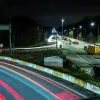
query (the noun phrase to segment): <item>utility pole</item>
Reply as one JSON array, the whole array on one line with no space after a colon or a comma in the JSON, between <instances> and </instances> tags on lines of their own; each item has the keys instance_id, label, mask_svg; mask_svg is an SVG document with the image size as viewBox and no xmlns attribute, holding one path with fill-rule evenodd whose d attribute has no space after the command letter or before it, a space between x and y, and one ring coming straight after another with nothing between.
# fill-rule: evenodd
<instances>
[{"instance_id":1,"label":"utility pole","mask_svg":"<svg viewBox=\"0 0 100 100\"><path fill-rule=\"evenodd\" d=\"M10 16L10 20L9 31L9 40L10 52L10 56L12 56L12 44L11 31L11 18Z\"/></svg>"},{"instance_id":2,"label":"utility pole","mask_svg":"<svg viewBox=\"0 0 100 100\"><path fill-rule=\"evenodd\" d=\"M86 27L85 29L85 33L84 38L86 38L87 34L86 36L87 31L86 33Z\"/></svg>"},{"instance_id":3,"label":"utility pole","mask_svg":"<svg viewBox=\"0 0 100 100\"><path fill-rule=\"evenodd\" d=\"M62 19L62 37L63 35L63 29L64 19Z\"/></svg>"},{"instance_id":4,"label":"utility pole","mask_svg":"<svg viewBox=\"0 0 100 100\"><path fill-rule=\"evenodd\" d=\"M57 31L56 33L56 51L57 49Z\"/></svg>"},{"instance_id":5,"label":"utility pole","mask_svg":"<svg viewBox=\"0 0 100 100\"><path fill-rule=\"evenodd\" d=\"M62 37L63 35L63 21L62 23Z\"/></svg>"},{"instance_id":6,"label":"utility pole","mask_svg":"<svg viewBox=\"0 0 100 100\"><path fill-rule=\"evenodd\" d=\"M77 30L77 40L78 38L78 28Z\"/></svg>"},{"instance_id":7,"label":"utility pole","mask_svg":"<svg viewBox=\"0 0 100 100\"><path fill-rule=\"evenodd\" d=\"M99 36L99 25L98 27L98 38Z\"/></svg>"}]
</instances>

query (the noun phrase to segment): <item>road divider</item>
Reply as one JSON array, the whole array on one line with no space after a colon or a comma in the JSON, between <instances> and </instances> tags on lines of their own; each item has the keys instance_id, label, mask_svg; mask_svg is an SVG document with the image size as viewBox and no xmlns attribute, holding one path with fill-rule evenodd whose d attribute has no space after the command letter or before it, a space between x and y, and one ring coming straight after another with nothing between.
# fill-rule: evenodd
<instances>
[{"instance_id":1,"label":"road divider","mask_svg":"<svg viewBox=\"0 0 100 100\"><path fill-rule=\"evenodd\" d=\"M36 67L37 70L44 71L45 68L38 65Z\"/></svg>"},{"instance_id":2,"label":"road divider","mask_svg":"<svg viewBox=\"0 0 100 100\"><path fill-rule=\"evenodd\" d=\"M63 73L58 71L53 71L53 75L59 77L59 78L63 78Z\"/></svg>"},{"instance_id":3,"label":"road divider","mask_svg":"<svg viewBox=\"0 0 100 100\"><path fill-rule=\"evenodd\" d=\"M12 62L17 62L17 59L13 59L12 57Z\"/></svg>"},{"instance_id":4,"label":"road divider","mask_svg":"<svg viewBox=\"0 0 100 100\"><path fill-rule=\"evenodd\" d=\"M0 59L3 60L17 63L18 64L23 65L27 67L33 68L47 73L51 74L55 76L63 79L67 81L71 82L80 86L95 93L100 94L100 87L98 87L92 84L81 80L77 78L67 74L63 73L59 71L58 71L48 68L41 66L31 63L17 59L12 58L8 57L0 56Z\"/></svg>"},{"instance_id":5,"label":"road divider","mask_svg":"<svg viewBox=\"0 0 100 100\"><path fill-rule=\"evenodd\" d=\"M74 83L79 85L85 88L86 88L86 85L87 83L79 79L75 78L74 79Z\"/></svg>"},{"instance_id":6,"label":"road divider","mask_svg":"<svg viewBox=\"0 0 100 100\"><path fill-rule=\"evenodd\" d=\"M33 51L31 52L35 51L39 51L50 50L55 50L56 49L56 45L50 45L52 46L48 45L50 46L37 47L29 48L14 48L14 51L21 52L25 51L23 52L28 52L31 51L29 52ZM6 52L7 52L11 49L2 49L2 53L3 51Z\"/></svg>"}]
</instances>

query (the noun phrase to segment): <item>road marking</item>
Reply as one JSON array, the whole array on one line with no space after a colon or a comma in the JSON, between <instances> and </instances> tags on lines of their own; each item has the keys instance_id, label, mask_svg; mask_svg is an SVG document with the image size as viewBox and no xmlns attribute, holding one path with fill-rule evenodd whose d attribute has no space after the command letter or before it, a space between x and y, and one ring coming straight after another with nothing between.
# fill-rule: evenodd
<instances>
[{"instance_id":1,"label":"road marking","mask_svg":"<svg viewBox=\"0 0 100 100\"><path fill-rule=\"evenodd\" d=\"M80 42L84 45L90 45L90 43L87 43L83 41ZM80 57L82 59L88 63L88 64L92 64L91 63L86 61L84 58ZM69 46L66 47L69 47L76 55L80 56L74 52ZM98 60L94 58L96 57L92 56L96 61ZM75 47L74 44L73 46ZM66 41L65 40L65 42L66 42ZM81 51L82 51L82 50L81 49Z\"/></svg>"},{"instance_id":2,"label":"road marking","mask_svg":"<svg viewBox=\"0 0 100 100\"><path fill-rule=\"evenodd\" d=\"M70 46L66 45L66 46L70 48L70 50L74 53L80 58L89 64L90 64L90 63L86 61L86 60L81 57L76 53L72 50Z\"/></svg>"},{"instance_id":3,"label":"road marking","mask_svg":"<svg viewBox=\"0 0 100 100\"><path fill-rule=\"evenodd\" d=\"M1 80L0 81L0 85L6 89L15 99L16 97L16 100L23 100L23 98L13 89L7 84Z\"/></svg>"},{"instance_id":4,"label":"road marking","mask_svg":"<svg viewBox=\"0 0 100 100\"><path fill-rule=\"evenodd\" d=\"M78 100L80 99L75 97L77 96L73 96L69 94L71 93L61 92L63 93L56 94L57 96L61 98L61 100Z\"/></svg>"},{"instance_id":5,"label":"road marking","mask_svg":"<svg viewBox=\"0 0 100 100\"><path fill-rule=\"evenodd\" d=\"M66 86L51 79L42 75L36 73L25 69L23 68L21 68L18 66L13 65L8 63L2 62L0 62L0 63L12 66L13 67L23 70L31 74L35 75L40 78L52 84L55 86L56 86L61 89L65 91L66 91L66 89L71 91L79 95L84 98L86 98L88 97L84 95ZM53 82L54 83L52 83L52 82ZM56 83L56 84L55 85L55 83ZM63 88L62 89L62 87L63 87ZM65 89L64 90L64 88L65 88Z\"/></svg>"},{"instance_id":6,"label":"road marking","mask_svg":"<svg viewBox=\"0 0 100 100\"><path fill-rule=\"evenodd\" d=\"M84 53L86 52L81 49L83 48L79 48L74 45L72 45L73 47L77 49L77 51L80 51Z\"/></svg>"},{"instance_id":7,"label":"road marking","mask_svg":"<svg viewBox=\"0 0 100 100\"><path fill-rule=\"evenodd\" d=\"M0 64L0 67L10 71L24 78L25 79L26 79L36 85L50 94L54 97L58 99L58 100L62 100L61 99L49 90L40 84L33 80L24 75L19 73L15 71L5 67L6 66L1 66ZM19 98L18 100L20 100ZM50 100L49 98L48 100Z\"/></svg>"}]
</instances>

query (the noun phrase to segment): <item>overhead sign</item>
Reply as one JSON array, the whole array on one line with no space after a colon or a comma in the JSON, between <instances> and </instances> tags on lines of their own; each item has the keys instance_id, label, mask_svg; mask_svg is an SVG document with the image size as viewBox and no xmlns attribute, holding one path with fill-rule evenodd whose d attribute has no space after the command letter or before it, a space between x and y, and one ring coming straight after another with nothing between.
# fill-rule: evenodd
<instances>
[{"instance_id":1,"label":"overhead sign","mask_svg":"<svg viewBox=\"0 0 100 100\"><path fill-rule=\"evenodd\" d=\"M0 30L9 30L9 25L0 25Z\"/></svg>"}]
</instances>

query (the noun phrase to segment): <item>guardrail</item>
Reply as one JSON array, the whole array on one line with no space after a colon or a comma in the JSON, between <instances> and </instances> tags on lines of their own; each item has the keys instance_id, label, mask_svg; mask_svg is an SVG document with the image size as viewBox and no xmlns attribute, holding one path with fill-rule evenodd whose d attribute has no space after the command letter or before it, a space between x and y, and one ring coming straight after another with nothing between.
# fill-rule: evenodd
<instances>
[{"instance_id":1,"label":"guardrail","mask_svg":"<svg viewBox=\"0 0 100 100\"><path fill-rule=\"evenodd\" d=\"M37 47L24 48L12 48L12 50L17 51L24 51L22 50L27 51L38 51L47 50L51 50L56 49L56 44L52 44L52 45L43 46ZM9 51L11 49L7 48L9 49L2 49L2 51Z\"/></svg>"},{"instance_id":2,"label":"guardrail","mask_svg":"<svg viewBox=\"0 0 100 100\"><path fill-rule=\"evenodd\" d=\"M67 81L71 82L80 86L95 93L100 94L100 87L98 87L87 82L81 80L77 78L72 76L58 71L48 68L41 66L31 63L17 59L12 58L8 57L0 56L0 59L3 60L4 60L17 63L18 64L33 68L47 73L50 74L54 75L55 76L63 79Z\"/></svg>"},{"instance_id":3,"label":"guardrail","mask_svg":"<svg viewBox=\"0 0 100 100\"><path fill-rule=\"evenodd\" d=\"M25 51L26 52L33 51L37 51L50 50L55 50L57 48L55 47L50 47L46 48L35 48L31 49L33 48L29 49L14 49L14 51L21 52ZM8 49L2 49L2 53L4 50L4 52L8 52L10 50Z\"/></svg>"}]
</instances>

